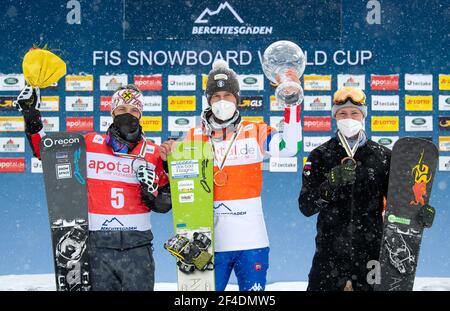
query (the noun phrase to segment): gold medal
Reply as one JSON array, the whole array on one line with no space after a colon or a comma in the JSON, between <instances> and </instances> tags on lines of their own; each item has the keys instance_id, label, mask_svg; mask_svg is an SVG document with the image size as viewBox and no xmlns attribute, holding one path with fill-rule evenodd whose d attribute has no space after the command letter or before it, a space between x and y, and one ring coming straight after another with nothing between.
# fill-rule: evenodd
<instances>
[{"instance_id":1,"label":"gold medal","mask_svg":"<svg viewBox=\"0 0 450 311\"><path fill-rule=\"evenodd\" d=\"M225 186L228 180L228 176L227 173L222 170L219 170L215 172L213 176L213 180L215 185L220 187Z\"/></svg>"}]
</instances>

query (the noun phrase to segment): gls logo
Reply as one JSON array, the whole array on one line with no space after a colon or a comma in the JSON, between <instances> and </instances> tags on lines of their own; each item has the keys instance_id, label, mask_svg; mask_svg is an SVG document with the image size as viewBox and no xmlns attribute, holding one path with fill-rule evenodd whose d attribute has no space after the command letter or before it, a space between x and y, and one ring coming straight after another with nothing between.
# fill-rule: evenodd
<instances>
[{"instance_id":1,"label":"gls logo","mask_svg":"<svg viewBox=\"0 0 450 311\"><path fill-rule=\"evenodd\" d=\"M49 148L55 145L59 145L63 146L70 145L77 143L81 143L80 142L78 138L72 138L58 139L52 140L54 139L48 137L43 140L43 145L47 148Z\"/></svg>"}]
</instances>

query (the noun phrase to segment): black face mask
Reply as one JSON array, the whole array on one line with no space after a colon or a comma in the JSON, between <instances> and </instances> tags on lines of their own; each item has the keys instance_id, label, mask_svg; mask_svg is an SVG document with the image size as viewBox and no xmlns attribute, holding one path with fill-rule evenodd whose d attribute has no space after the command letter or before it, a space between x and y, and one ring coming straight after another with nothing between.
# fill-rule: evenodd
<instances>
[{"instance_id":1,"label":"black face mask","mask_svg":"<svg viewBox=\"0 0 450 311\"><path fill-rule=\"evenodd\" d=\"M138 141L141 137L141 127L139 123L139 119L129 113L125 113L114 117L113 124L119 132L121 138L128 142L132 142L133 143Z\"/></svg>"}]
</instances>

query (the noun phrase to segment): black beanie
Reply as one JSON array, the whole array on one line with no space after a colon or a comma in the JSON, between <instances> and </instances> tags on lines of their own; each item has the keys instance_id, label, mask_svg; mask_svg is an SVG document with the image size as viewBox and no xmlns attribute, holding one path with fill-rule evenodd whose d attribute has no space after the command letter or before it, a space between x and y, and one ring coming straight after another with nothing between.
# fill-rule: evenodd
<instances>
[{"instance_id":1,"label":"black beanie","mask_svg":"<svg viewBox=\"0 0 450 311\"><path fill-rule=\"evenodd\" d=\"M238 105L240 101L240 89L239 84L236 73L231 69L229 68L227 63L223 60L218 59L212 64L212 69L209 73L206 85L206 89L205 94L209 104L211 98L214 93L221 91L227 91L231 93L235 96Z\"/></svg>"}]
</instances>

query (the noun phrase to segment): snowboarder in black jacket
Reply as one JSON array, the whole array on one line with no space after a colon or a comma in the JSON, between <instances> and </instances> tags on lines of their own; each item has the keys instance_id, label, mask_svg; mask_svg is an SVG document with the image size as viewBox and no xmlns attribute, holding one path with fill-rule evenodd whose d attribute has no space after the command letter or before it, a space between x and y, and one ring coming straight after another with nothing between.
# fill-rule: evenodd
<instances>
[{"instance_id":1,"label":"snowboarder in black jacket","mask_svg":"<svg viewBox=\"0 0 450 311\"><path fill-rule=\"evenodd\" d=\"M308 290L373 290L366 280L368 271L367 263L372 260L378 260L382 236L384 203L387 195L391 150L368 139L364 131L364 120L367 115L367 108L365 104L365 93L358 89L345 87L335 92L333 99L332 115L337 121L338 130L335 137L312 151L305 164L302 177L303 182L299 199L300 211L308 217L318 213L317 224L316 250L309 276Z\"/></svg>"}]
</instances>

